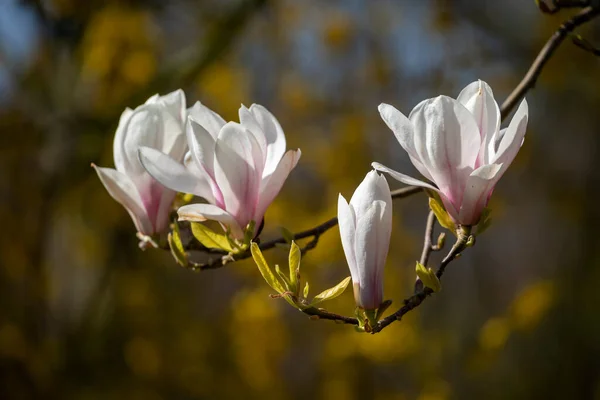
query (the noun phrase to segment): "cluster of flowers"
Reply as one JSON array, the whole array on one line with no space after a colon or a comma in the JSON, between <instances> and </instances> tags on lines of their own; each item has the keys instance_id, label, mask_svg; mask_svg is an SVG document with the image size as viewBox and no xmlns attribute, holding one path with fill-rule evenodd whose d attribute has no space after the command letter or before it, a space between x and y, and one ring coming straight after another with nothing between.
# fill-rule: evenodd
<instances>
[{"instance_id":1,"label":"cluster of flowers","mask_svg":"<svg viewBox=\"0 0 600 400\"><path fill-rule=\"evenodd\" d=\"M114 141L114 169L95 167L99 177L111 196L125 207L131 216L140 236L154 236L169 229L169 214L177 192L192 194L204 199L206 203L185 205L178 209L179 220L196 221L217 220L234 240L255 236L266 211L300 158L300 149L286 151L285 135L277 119L262 106L241 107L239 111L240 122L226 122L217 114L198 102L187 110L184 93L180 90L164 96L154 96L134 110L128 109L122 114ZM376 163L356 190L349 203L340 193L338 201L338 217L343 249L350 269L357 306L367 310L379 309L383 301L383 269L388 251L392 226L392 199L387 180L376 171L384 172L403 183L420 186L437 192L449 216L457 226L471 226L478 223L496 184L513 160L523 142L528 118L528 103L523 100L507 128L500 130L500 110L490 87L484 81L476 81L465 87L456 99L440 96L420 102L407 117L392 106L385 104L378 106L381 117L392 131L416 168L430 183L416 179Z\"/></svg>"}]
</instances>

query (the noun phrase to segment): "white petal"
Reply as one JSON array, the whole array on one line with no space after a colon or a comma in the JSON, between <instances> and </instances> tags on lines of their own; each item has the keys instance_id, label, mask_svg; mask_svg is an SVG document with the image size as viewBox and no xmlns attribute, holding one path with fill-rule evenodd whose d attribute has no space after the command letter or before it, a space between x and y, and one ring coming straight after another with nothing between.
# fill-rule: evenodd
<instances>
[{"instance_id":1,"label":"white petal","mask_svg":"<svg viewBox=\"0 0 600 400\"><path fill-rule=\"evenodd\" d=\"M276 169L279 162L283 156L286 150L286 140L285 135L277 119L264 107L254 103L249 109L264 133L267 145L267 152L265 166L263 176L269 175Z\"/></svg>"},{"instance_id":2,"label":"white petal","mask_svg":"<svg viewBox=\"0 0 600 400\"><path fill-rule=\"evenodd\" d=\"M365 213L368 208L370 208L374 201L379 200L386 202L389 200L391 203L391 197L388 184L384 177L380 175L375 171L368 172L363 180L356 189L351 198L350 204L355 211L356 215L359 216Z\"/></svg>"},{"instance_id":3,"label":"white petal","mask_svg":"<svg viewBox=\"0 0 600 400\"><path fill-rule=\"evenodd\" d=\"M188 149L187 139L185 133L184 135L182 130L178 135L174 136L174 140L169 145L170 147L164 148L164 153L169 155L174 159L180 162L182 161Z\"/></svg>"},{"instance_id":4,"label":"white petal","mask_svg":"<svg viewBox=\"0 0 600 400\"><path fill-rule=\"evenodd\" d=\"M238 239L243 238L243 232L236 220L230 213L212 204L191 204L179 208L178 211L179 219L195 222L200 222L208 220L212 220L217 221L230 228L233 236Z\"/></svg>"},{"instance_id":5,"label":"white petal","mask_svg":"<svg viewBox=\"0 0 600 400\"><path fill-rule=\"evenodd\" d=\"M507 169L516 156L523 142L528 120L528 105L525 99L524 99L519 106L509 125L506 129L502 138L499 144L498 150L491 162L504 164L503 171Z\"/></svg>"},{"instance_id":6,"label":"white petal","mask_svg":"<svg viewBox=\"0 0 600 400\"><path fill-rule=\"evenodd\" d=\"M210 203L214 203L214 197L208 181L208 177L202 175L196 176L191 173L186 167L169 156L155 149L146 147L142 147L139 152L140 162L151 176L166 187L178 192L193 194L204 198Z\"/></svg>"},{"instance_id":7,"label":"white petal","mask_svg":"<svg viewBox=\"0 0 600 400\"><path fill-rule=\"evenodd\" d=\"M367 309L374 309L381 305L383 292L383 276L381 273L382 268L385 263L385 258L381 258L379 242L385 239L379 236L382 232L379 228L380 217L382 213L382 207L386 207L382 201L375 201L366 211L363 215L357 214L355 245L355 254L357 267L359 276L360 296L359 305Z\"/></svg>"},{"instance_id":8,"label":"white petal","mask_svg":"<svg viewBox=\"0 0 600 400\"><path fill-rule=\"evenodd\" d=\"M172 117L182 126L186 119L186 101L185 94L181 88L166 95L160 96L155 101L164 105L167 110Z\"/></svg>"},{"instance_id":9,"label":"white petal","mask_svg":"<svg viewBox=\"0 0 600 400\"><path fill-rule=\"evenodd\" d=\"M152 104L137 107L133 112L129 118L125 127L124 148L125 159L124 172L131 177L142 175L145 171L139 162L138 151L140 147L145 146L158 149L162 149L163 141L163 116L159 106Z\"/></svg>"},{"instance_id":10,"label":"white petal","mask_svg":"<svg viewBox=\"0 0 600 400\"><path fill-rule=\"evenodd\" d=\"M420 103L411 113L410 118L415 130L415 147L423 164L427 168L436 184L453 202L460 201L465 183L476 162L480 148L481 140L478 127L471 113L459 102L446 96L439 96Z\"/></svg>"},{"instance_id":11,"label":"white petal","mask_svg":"<svg viewBox=\"0 0 600 400\"><path fill-rule=\"evenodd\" d=\"M482 141L479 156L479 164L487 164L489 161L488 145L497 134L500 126L500 111L497 103L494 98L492 89L486 82L479 80L470 84L462 90L457 99L460 102L471 112L475 119L480 130Z\"/></svg>"},{"instance_id":12,"label":"white petal","mask_svg":"<svg viewBox=\"0 0 600 400\"><path fill-rule=\"evenodd\" d=\"M289 150L281 160L275 170L267 179L262 181L259 197L259 199L255 214L255 218L262 219L268 207L279 193L289 174L296 166L301 156L301 152L299 148L298 150Z\"/></svg>"},{"instance_id":13,"label":"white petal","mask_svg":"<svg viewBox=\"0 0 600 400\"><path fill-rule=\"evenodd\" d=\"M475 225L479 220L482 210L486 206L494 187L501 175L502 164L489 164L481 167L476 170L469 176L459 213L458 222L463 225Z\"/></svg>"},{"instance_id":14,"label":"white petal","mask_svg":"<svg viewBox=\"0 0 600 400\"><path fill-rule=\"evenodd\" d=\"M439 189L432 185L411 177L391 169L377 162L373 162L372 167L378 171L387 173L393 178L408 185L412 185L427 188L439 192Z\"/></svg>"},{"instance_id":15,"label":"white petal","mask_svg":"<svg viewBox=\"0 0 600 400\"><path fill-rule=\"evenodd\" d=\"M244 227L254 216L257 205L261 179L254 166L252 136L239 124L229 122L222 129L217 140L215 154L215 180L222 193L226 210L235 217L239 224Z\"/></svg>"},{"instance_id":16,"label":"white petal","mask_svg":"<svg viewBox=\"0 0 600 400\"><path fill-rule=\"evenodd\" d=\"M240 124L246 129L252 133L260 147L262 162L263 166L266 161L267 149L267 145L266 138L261 126L259 125L254 116L249 109L242 105L239 110L239 114Z\"/></svg>"},{"instance_id":17,"label":"white petal","mask_svg":"<svg viewBox=\"0 0 600 400\"><path fill-rule=\"evenodd\" d=\"M192 156L197 165L197 167L204 171L211 179L214 179L214 165L216 142L215 138L201 125L190 116L186 128L186 133L189 149Z\"/></svg>"},{"instance_id":18,"label":"white petal","mask_svg":"<svg viewBox=\"0 0 600 400\"><path fill-rule=\"evenodd\" d=\"M103 185L104 185L111 197L124 206L130 214L139 232L149 235L153 234L153 226L149 218L143 205L141 197L135 184L127 175L114 169L97 167L93 163L92 166L96 171Z\"/></svg>"},{"instance_id":19,"label":"white petal","mask_svg":"<svg viewBox=\"0 0 600 400\"><path fill-rule=\"evenodd\" d=\"M224 119L219 115L198 101L194 105L194 106L188 109L188 116L193 119L199 124L216 140L220 130L226 123Z\"/></svg>"},{"instance_id":20,"label":"white petal","mask_svg":"<svg viewBox=\"0 0 600 400\"><path fill-rule=\"evenodd\" d=\"M355 246L356 217L352 208L341 194L339 194L338 201L338 222L341 240L343 249L350 271L354 283L359 283L359 275L356 263L355 254Z\"/></svg>"},{"instance_id":21,"label":"white petal","mask_svg":"<svg viewBox=\"0 0 600 400\"><path fill-rule=\"evenodd\" d=\"M379 105L378 109L382 118L386 124L393 132L399 143L408 154L412 163L423 176L432 181L432 179L427 169L421 162L418 154L415 149L414 138L415 133L411 121L402 113L394 107L387 104L383 103Z\"/></svg>"},{"instance_id":22,"label":"white petal","mask_svg":"<svg viewBox=\"0 0 600 400\"><path fill-rule=\"evenodd\" d=\"M126 127L131 116L133 112L133 110L127 107L121 115L113 143L113 154L116 170L123 172L125 171L126 159L124 144L125 139Z\"/></svg>"}]
</instances>

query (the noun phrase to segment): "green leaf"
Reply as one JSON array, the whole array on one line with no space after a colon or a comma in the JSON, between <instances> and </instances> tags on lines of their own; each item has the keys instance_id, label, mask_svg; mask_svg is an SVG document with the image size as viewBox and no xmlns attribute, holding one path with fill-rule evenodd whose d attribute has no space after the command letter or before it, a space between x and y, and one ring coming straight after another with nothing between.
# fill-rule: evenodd
<instances>
[{"instance_id":1,"label":"green leaf","mask_svg":"<svg viewBox=\"0 0 600 400\"><path fill-rule=\"evenodd\" d=\"M441 284L438 278L435 273L431 268L427 268L419 262L417 260L416 265L416 271L417 275L424 285L425 286L430 288L434 292L439 292L441 289Z\"/></svg>"},{"instance_id":2,"label":"green leaf","mask_svg":"<svg viewBox=\"0 0 600 400\"><path fill-rule=\"evenodd\" d=\"M223 250L228 252L232 252L234 251L230 242L227 234L222 234L215 232L206 226L200 223L196 222L191 223L192 232L195 238L203 245L208 248L214 248Z\"/></svg>"},{"instance_id":3,"label":"green leaf","mask_svg":"<svg viewBox=\"0 0 600 400\"><path fill-rule=\"evenodd\" d=\"M291 244L294 240L294 234L290 231L284 227L280 227L281 231L283 237L288 244Z\"/></svg>"},{"instance_id":4,"label":"green leaf","mask_svg":"<svg viewBox=\"0 0 600 400\"><path fill-rule=\"evenodd\" d=\"M289 263L290 289L297 297L299 294L300 267L301 259L301 253L300 249L296 243L292 240L289 255Z\"/></svg>"},{"instance_id":5,"label":"green leaf","mask_svg":"<svg viewBox=\"0 0 600 400\"><path fill-rule=\"evenodd\" d=\"M275 266L275 270L281 281L282 282L286 292L293 292L293 290L291 290L290 283L289 279L281 272L279 265L276 264Z\"/></svg>"},{"instance_id":6,"label":"green leaf","mask_svg":"<svg viewBox=\"0 0 600 400\"><path fill-rule=\"evenodd\" d=\"M477 236L481 234L490 227L492 222L491 213L491 209L487 207L483 209L480 219L479 223L478 223L476 228L477 232Z\"/></svg>"},{"instance_id":7,"label":"green leaf","mask_svg":"<svg viewBox=\"0 0 600 400\"><path fill-rule=\"evenodd\" d=\"M434 213L440 225L454 233L456 232L456 226L447 212L444 208L441 202L434 197L429 197L429 205L431 209Z\"/></svg>"},{"instance_id":8,"label":"green leaf","mask_svg":"<svg viewBox=\"0 0 600 400\"><path fill-rule=\"evenodd\" d=\"M343 293L347 287L352 277L347 277L335 286L324 291L314 297L310 305L313 306L324 301L333 299L333 298L337 297Z\"/></svg>"},{"instance_id":9,"label":"green leaf","mask_svg":"<svg viewBox=\"0 0 600 400\"><path fill-rule=\"evenodd\" d=\"M310 283L306 282L303 292L303 296L306 300L308 298L309 290L309 284Z\"/></svg>"},{"instance_id":10,"label":"green leaf","mask_svg":"<svg viewBox=\"0 0 600 400\"><path fill-rule=\"evenodd\" d=\"M167 238L171 253L175 259L177 263L185 267L188 263L187 253L186 253L180 238L179 229L177 223L175 223L173 231L169 233Z\"/></svg>"},{"instance_id":11,"label":"green leaf","mask_svg":"<svg viewBox=\"0 0 600 400\"><path fill-rule=\"evenodd\" d=\"M274 290L280 294L284 293L286 291L282 284L276 277L271 269L266 262L259 247L255 242L251 242L251 253L254 260L261 274L265 280Z\"/></svg>"}]
</instances>

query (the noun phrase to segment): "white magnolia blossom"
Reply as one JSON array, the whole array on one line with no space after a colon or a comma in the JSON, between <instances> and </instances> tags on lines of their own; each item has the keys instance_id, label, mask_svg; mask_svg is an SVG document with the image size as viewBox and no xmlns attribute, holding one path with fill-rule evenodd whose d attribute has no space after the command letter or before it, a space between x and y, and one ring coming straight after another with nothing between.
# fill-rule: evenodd
<instances>
[{"instance_id":1,"label":"white magnolia blossom","mask_svg":"<svg viewBox=\"0 0 600 400\"><path fill-rule=\"evenodd\" d=\"M140 159L148 172L162 184L176 191L193 194L205 199L208 204L191 204L182 207L177 211L181 220L196 221L215 220L230 230L234 238L241 239L248 224L254 220L257 229L261 223L267 208L278 194L290 172L296 165L301 155L300 149L286 151L286 141L284 133L277 119L264 107L254 104L249 108L242 106L239 111L240 123L226 122L217 114L198 102L190 109L186 132L190 151L186 156L184 164L165 153L148 147L140 149Z\"/></svg>"},{"instance_id":2,"label":"white magnolia blossom","mask_svg":"<svg viewBox=\"0 0 600 400\"><path fill-rule=\"evenodd\" d=\"M147 173L139 161L138 150L141 146L147 146L168 154L175 160L182 160L186 151L186 144L184 132L186 113L186 103L183 91L179 90L163 96L155 95L134 110L128 108L122 113L114 140L114 160L116 169L98 167L92 164L104 186L112 197L124 206L129 213L139 233L147 237L165 231L169 225L169 214L176 192L164 187Z\"/></svg>"},{"instance_id":3,"label":"white magnolia blossom","mask_svg":"<svg viewBox=\"0 0 600 400\"><path fill-rule=\"evenodd\" d=\"M357 305L367 310L376 310L383 301L383 271L388 252L392 225L392 200L390 190L386 179L375 171L371 171L357 188L348 204L345 198L340 194L338 200L338 218L342 244L353 282L355 299Z\"/></svg>"},{"instance_id":4,"label":"white magnolia blossom","mask_svg":"<svg viewBox=\"0 0 600 400\"><path fill-rule=\"evenodd\" d=\"M428 188L438 192L448 213L457 224L469 226L477 223L483 210L486 206L496 184L516 156L523 142L528 119L528 106L526 100L522 101L508 127L500 131L500 111L489 85L482 81L476 81L464 88L456 100L446 96L441 96L423 101L414 108L408 118L392 106L385 104L379 106L381 117L392 131L418 171L435 185L429 184L388 168L378 163L372 163L375 169L388 173L394 178L404 183Z\"/></svg>"}]
</instances>

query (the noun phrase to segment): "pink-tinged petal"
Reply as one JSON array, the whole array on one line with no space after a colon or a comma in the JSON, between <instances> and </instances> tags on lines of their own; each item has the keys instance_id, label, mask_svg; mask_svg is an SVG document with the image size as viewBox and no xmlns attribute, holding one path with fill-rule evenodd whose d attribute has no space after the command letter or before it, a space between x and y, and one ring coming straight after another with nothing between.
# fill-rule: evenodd
<instances>
[{"instance_id":1,"label":"pink-tinged petal","mask_svg":"<svg viewBox=\"0 0 600 400\"><path fill-rule=\"evenodd\" d=\"M270 175L277 167L286 150L286 139L283 130L278 121L265 107L257 104L252 104L249 110L254 116L257 122L262 129L265 136L267 147L267 152L263 176Z\"/></svg>"},{"instance_id":2,"label":"pink-tinged petal","mask_svg":"<svg viewBox=\"0 0 600 400\"><path fill-rule=\"evenodd\" d=\"M474 171L468 178L457 222L463 225L474 225L478 223L481 213L486 205L492 192L494 187L501 175L502 168L502 164L489 164L481 167Z\"/></svg>"},{"instance_id":3,"label":"pink-tinged petal","mask_svg":"<svg viewBox=\"0 0 600 400\"><path fill-rule=\"evenodd\" d=\"M111 197L124 206L131 216L138 231L139 232L148 235L153 235L153 224L149 219L143 204L141 197L135 184L128 176L114 169L97 167L93 163L92 166L96 171L103 185L104 185Z\"/></svg>"},{"instance_id":4,"label":"pink-tinged petal","mask_svg":"<svg viewBox=\"0 0 600 400\"><path fill-rule=\"evenodd\" d=\"M472 171L478 156L481 140L478 127L471 113L459 102L446 96L439 96L420 103L411 113L410 118L415 130L415 147L421 161L430 173L433 180L439 188L443 192L455 203L460 203L463 190L467 177Z\"/></svg>"},{"instance_id":5,"label":"pink-tinged petal","mask_svg":"<svg viewBox=\"0 0 600 400\"><path fill-rule=\"evenodd\" d=\"M391 169L377 162L373 162L372 167L378 171L387 173L393 178L397 180L406 184L411 185L422 187L433 190L439 193L439 189L432 185L406 175Z\"/></svg>"},{"instance_id":6,"label":"pink-tinged petal","mask_svg":"<svg viewBox=\"0 0 600 400\"><path fill-rule=\"evenodd\" d=\"M222 209L214 205L208 204L191 204L179 208L178 211L179 220L184 220L194 222L202 222L208 220L217 221L230 229L233 236L238 239L242 239L244 235L242 229L233 215Z\"/></svg>"},{"instance_id":7,"label":"pink-tinged petal","mask_svg":"<svg viewBox=\"0 0 600 400\"><path fill-rule=\"evenodd\" d=\"M199 169L203 170L214 181L214 164L216 144L215 138L201 125L191 117L188 120L186 128L186 133L189 149L190 152Z\"/></svg>"},{"instance_id":8,"label":"pink-tinged petal","mask_svg":"<svg viewBox=\"0 0 600 400\"><path fill-rule=\"evenodd\" d=\"M145 174L145 169L141 166L138 156L138 151L140 147L144 146L158 149L162 149L163 139L163 118L159 106L152 104L147 104L139 107L135 109L129 118L125 128L126 130L124 139L125 159L125 167L123 171L132 178Z\"/></svg>"},{"instance_id":9,"label":"pink-tinged petal","mask_svg":"<svg viewBox=\"0 0 600 400\"><path fill-rule=\"evenodd\" d=\"M356 221L356 217L354 211L343 196L339 193L338 202L338 222L341 240L343 249L350 271L353 282L358 283L359 281L359 275L355 257L355 243Z\"/></svg>"},{"instance_id":10,"label":"pink-tinged petal","mask_svg":"<svg viewBox=\"0 0 600 400\"><path fill-rule=\"evenodd\" d=\"M512 162L516 156L524 140L528 119L528 105L525 99L524 99L519 106L509 125L506 129L499 144L498 149L492 161L494 163L504 163L503 172L504 172Z\"/></svg>"},{"instance_id":11,"label":"pink-tinged petal","mask_svg":"<svg viewBox=\"0 0 600 400\"><path fill-rule=\"evenodd\" d=\"M281 160L273 173L266 179L262 182L260 191L258 204L256 210L255 217L257 221L262 219L268 207L273 201L280 191L283 185L288 177L290 172L295 168L301 156L301 152L298 148L297 150L289 150Z\"/></svg>"},{"instance_id":12,"label":"pink-tinged petal","mask_svg":"<svg viewBox=\"0 0 600 400\"><path fill-rule=\"evenodd\" d=\"M133 110L127 107L121 115L113 143L113 155L116 169L119 171L124 172L126 169L127 158L125 154L125 150L124 143L125 139L126 127L131 116L133 112Z\"/></svg>"},{"instance_id":13,"label":"pink-tinged petal","mask_svg":"<svg viewBox=\"0 0 600 400\"><path fill-rule=\"evenodd\" d=\"M382 118L386 124L393 132L396 138L402 147L408 154L412 163L419 172L428 179L432 181L432 178L426 167L423 165L415 148L414 137L415 133L411 122L407 117L394 107L387 104L383 103L379 105L378 109Z\"/></svg>"},{"instance_id":14,"label":"pink-tinged petal","mask_svg":"<svg viewBox=\"0 0 600 400\"><path fill-rule=\"evenodd\" d=\"M487 164L489 161L488 145L498 132L500 125L500 111L497 102L495 101L491 87L484 81L479 80L470 84L462 90L457 99L462 104L469 110L474 117L480 130L482 141L478 161L478 165Z\"/></svg>"},{"instance_id":15,"label":"pink-tinged petal","mask_svg":"<svg viewBox=\"0 0 600 400\"><path fill-rule=\"evenodd\" d=\"M194 106L188 109L188 116L193 119L199 124L212 136L215 141L222 127L225 125L226 121L219 115L198 101L194 105Z\"/></svg>"},{"instance_id":16,"label":"pink-tinged petal","mask_svg":"<svg viewBox=\"0 0 600 400\"><path fill-rule=\"evenodd\" d=\"M252 134L255 138L258 144L259 144L262 163L264 165L266 161L267 149L267 144L265 135L262 128L258 123L256 119L249 109L242 105L239 110L239 114L240 124Z\"/></svg>"},{"instance_id":17,"label":"pink-tinged petal","mask_svg":"<svg viewBox=\"0 0 600 400\"><path fill-rule=\"evenodd\" d=\"M438 193L447 212L451 218L455 223L459 223L459 212L460 204L455 205L444 193L438 191Z\"/></svg>"},{"instance_id":18,"label":"pink-tinged petal","mask_svg":"<svg viewBox=\"0 0 600 400\"><path fill-rule=\"evenodd\" d=\"M172 209L174 199L175 199L177 192L170 190L166 188L163 188L162 193L158 202L158 206L156 210L156 214L153 223L155 231L159 233L167 231L171 222L169 217Z\"/></svg>"},{"instance_id":19,"label":"pink-tinged petal","mask_svg":"<svg viewBox=\"0 0 600 400\"><path fill-rule=\"evenodd\" d=\"M379 248L379 241L385 239L380 237L379 220L382 210L385 205L382 201L375 201L366 211L363 215L357 214L355 242L355 255L359 278L359 294L358 305L366 309L377 309L383 300L383 277L380 273L380 263L385 263L385 259L380 259Z\"/></svg>"},{"instance_id":20,"label":"pink-tinged petal","mask_svg":"<svg viewBox=\"0 0 600 400\"><path fill-rule=\"evenodd\" d=\"M226 210L233 215L241 226L245 226L254 216L257 205L261 179L260 174L256 171L253 158L253 152L254 148L252 142L254 138L239 124L229 122L222 129L217 140L215 155L215 180L223 196Z\"/></svg>"},{"instance_id":21,"label":"pink-tinged petal","mask_svg":"<svg viewBox=\"0 0 600 400\"><path fill-rule=\"evenodd\" d=\"M214 197L210 185L206 176L202 175L193 175L186 167L167 155L155 149L146 147L142 147L139 151L140 162L151 176L166 187L178 192L193 194L204 198L210 203L214 203Z\"/></svg>"}]
</instances>

